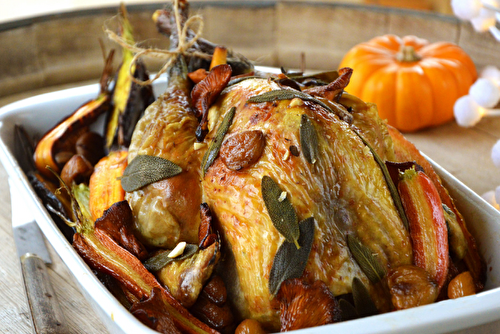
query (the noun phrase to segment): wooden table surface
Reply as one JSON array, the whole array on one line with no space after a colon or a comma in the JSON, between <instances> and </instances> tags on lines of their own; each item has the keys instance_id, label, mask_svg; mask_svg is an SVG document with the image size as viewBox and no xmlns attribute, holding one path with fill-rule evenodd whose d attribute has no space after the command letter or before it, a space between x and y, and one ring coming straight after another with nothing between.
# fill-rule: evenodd
<instances>
[{"instance_id":1,"label":"wooden table surface","mask_svg":"<svg viewBox=\"0 0 500 334\"><path fill-rule=\"evenodd\" d=\"M500 137L500 117L482 120L476 127L468 129L462 128L451 122L442 126L406 135L422 151L479 194L495 189L500 183L500 170L493 165L490 156L491 148ZM10 195L8 185L7 175L4 167L0 165L0 322L0 333L32 333L30 318L23 287L19 261L17 257L12 235ZM49 249L52 255L53 263L49 271L58 299L62 306L71 333L107 333L106 329L99 320L73 281L66 267L49 245ZM493 324L486 325L481 328L462 332L479 333L500 333L500 326L498 322ZM43 91L32 92L0 99L0 107L16 100L45 92ZM59 89L69 87L65 86L51 89Z\"/></svg>"}]
</instances>

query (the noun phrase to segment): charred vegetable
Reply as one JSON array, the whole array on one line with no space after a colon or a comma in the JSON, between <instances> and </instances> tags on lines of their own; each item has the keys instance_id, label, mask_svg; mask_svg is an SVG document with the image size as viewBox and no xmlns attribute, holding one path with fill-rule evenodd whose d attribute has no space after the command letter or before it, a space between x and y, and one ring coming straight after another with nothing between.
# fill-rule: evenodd
<instances>
[{"instance_id":1,"label":"charred vegetable","mask_svg":"<svg viewBox=\"0 0 500 334\"><path fill-rule=\"evenodd\" d=\"M107 118L106 133L106 146L108 149L115 145L119 147L128 147L135 125L145 110L154 100L153 90L151 85L140 85L133 80L134 77L140 81L145 81L149 79L147 70L143 62L139 58L136 62L132 63L134 56L133 52L123 47L122 52L122 61L117 72L112 97L112 109ZM130 44L134 44L133 30L128 18L125 6L122 4L119 11L119 15L121 22L121 35L124 40Z\"/></svg>"},{"instance_id":2,"label":"charred vegetable","mask_svg":"<svg viewBox=\"0 0 500 334\"><path fill-rule=\"evenodd\" d=\"M469 295L482 288L485 267L463 219L428 161L396 131L379 118L376 107L344 92L353 72L348 68L310 76L283 70L280 75L248 75L253 66L227 49L202 40L192 18L188 19L188 1L174 1L176 12L157 11L153 17L160 31L170 35L170 50L161 50L170 59L159 73L167 73L167 89L141 113L139 105L145 108L147 97L141 96L130 72L139 80L147 79L129 48L124 51L122 63L117 75L112 101L107 93L45 135L35 153L40 171L49 165L72 187L64 189L67 199L55 197L53 212L70 212L69 224L77 229L72 246L139 320L161 333L235 332L240 333L299 329L432 303L438 300ZM94 111L99 105L114 106L107 123L106 147L111 153L104 157L102 138L88 130ZM123 6L121 10L123 44L134 44L130 25ZM49 192L61 194L52 183ZM46 181L38 173L36 185ZM86 179L93 169L88 187Z\"/></svg>"},{"instance_id":3,"label":"charred vegetable","mask_svg":"<svg viewBox=\"0 0 500 334\"><path fill-rule=\"evenodd\" d=\"M173 323L179 330L191 333L215 333L214 331L194 317L169 293L143 265L138 258L120 246L106 230L95 228L88 207L89 194L87 186L79 185L67 190L71 192L73 209L77 218L76 225L77 232L74 237L73 246L91 268L110 275L122 283L127 290L138 299L147 298L151 296L155 287L162 297L162 304L170 315ZM106 214L102 219L107 219ZM107 211L108 215L113 211Z\"/></svg>"},{"instance_id":4,"label":"charred vegetable","mask_svg":"<svg viewBox=\"0 0 500 334\"><path fill-rule=\"evenodd\" d=\"M434 185L426 175L422 172L418 172L413 169L408 169L404 173L398 187L405 210L409 220L410 228L410 234L412 242L415 265L427 271L438 284L439 288L444 285L448 270L449 262L448 232L439 195Z\"/></svg>"},{"instance_id":5,"label":"charred vegetable","mask_svg":"<svg viewBox=\"0 0 500 334\"><path fill-rule=\"evenodd\" d=\"M94 170L89 182L90 196L89 204L92 217L94 221L101 217L103 213L115 203L124 200L125 196L125 192L122 187L119 179L127 166L127 160L128 152L124 150L112 152L107 156L103 158L95 165Z\"/></svg>"},{"instance_id":6,"label":"charred vegetable","mask_svg":"<svg viewBox=\"0 0 500 334\"><path fill-rule=\"evenodd\" d=\"M40 173L49 178L53 178L53 174L46 169L47 165L58 174L61 171L64 165L70 158L64 159L58 163L58 156L71 154L69 157L76 153L76 143L80 135L88 131L87 127L97 119L97 117L109 110L111 100L108 87L111 71L111 64L114 52L110 52L100 81L100 92L97 98L84 104L68 117L64 119L51 130L46 133L37 144L34 154L34 158L37 169Z\"/></svg>"},{"instance_id":7,"label":"charred vegetable","mask_svg":"<svg viewBox=\"0 0 500 334\"><path fill-rule=\"evenodd\" d=\"M457 224L463 234L464 239L453 237L452 250L455 249L457 240L464 240L466 244L458 244L461 249L465 250L465 254L463 260L474 280L477 292L483 289L486 276L486 266L478 251L476 241L467 229L464 219L456 207L453 200L442 183L440 178L434 170L430 162L426 160L415 146L411 143L395 128L388 126L389 134L394 144L394 149L396 157L396 161L402 162L409 161L414 161L423 168L426 174L432 181L437 190L442 201L454 215Z\"/></svg>"}]
</instances>

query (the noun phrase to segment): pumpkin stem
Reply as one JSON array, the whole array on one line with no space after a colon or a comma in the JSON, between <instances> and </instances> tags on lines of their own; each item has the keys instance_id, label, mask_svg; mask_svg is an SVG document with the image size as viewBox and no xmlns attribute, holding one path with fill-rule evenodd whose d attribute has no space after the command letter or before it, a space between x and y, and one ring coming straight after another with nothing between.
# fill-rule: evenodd
<instances>
[{"instance_id":1,"label":"pumpkin stem","mask_svg":"<svg viewBox=\"0 0 500 334\"><path fill-rule=\"evenodd\" d=\"M413 46L406 45L402 45L399 51L396 55L396 59L401 62L415 62L421 60L421 58L416 52Z\"/></svg>"}]
</instances>

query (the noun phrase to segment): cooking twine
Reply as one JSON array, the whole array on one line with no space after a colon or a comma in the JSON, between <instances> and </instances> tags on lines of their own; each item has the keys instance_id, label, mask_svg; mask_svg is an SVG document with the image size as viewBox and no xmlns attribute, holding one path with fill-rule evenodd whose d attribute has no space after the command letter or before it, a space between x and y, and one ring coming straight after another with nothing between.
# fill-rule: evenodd
<instances>
[{"instance_id":1,"label":"cooking twine","mask_svg":"<svg viewBox=\"0 0 500 334\"><path fill-rule=\"evenodd\" d=\"M198 51L188 51L196 42L200 38L202 34L204 22L200 15L194 15L187 19L183 27L181 27L181 20L179 12L179 0L173 0L173 6L174 16L178 33L180 30L178 45L176 49L172 50L168 50L153 48L142 48L138 46L130 43L113 31L106 27L104 29L109 38L124 48L129 50L135 54L131 62L129 70L132 80L137 84L144 86L149 85L159 78L162 74L166 72L179 55L195 55L206 58L211 56ZM163 66L152 79L143 81L135 78L132 72L134 66L142 56L167 60ZM194 33L194 37L189 39L187 35L191 26Z\"/></svg>"}]
</instances>

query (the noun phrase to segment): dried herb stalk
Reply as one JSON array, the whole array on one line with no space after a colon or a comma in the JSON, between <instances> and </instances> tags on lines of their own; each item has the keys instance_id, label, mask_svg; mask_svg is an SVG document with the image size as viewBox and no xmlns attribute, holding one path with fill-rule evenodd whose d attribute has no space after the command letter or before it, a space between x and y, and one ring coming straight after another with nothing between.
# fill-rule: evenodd
<instances>
[{"instance_id":1,"label":"dried herb stalk","mask_svg":"<svg viewBox=\"0 0 500 334\"><path fill-rule=\"evenodd\" d=\"M274 90L266 92L262 94L251 97L247 102L254 103L258 103L271 102L279 100L291 100L295 98L300 98L300 99L318 104L333 114L333 111L328 105L317 99L308 94L299 91L287 89L282 90Z\"/></svg>"}]
</instances>

